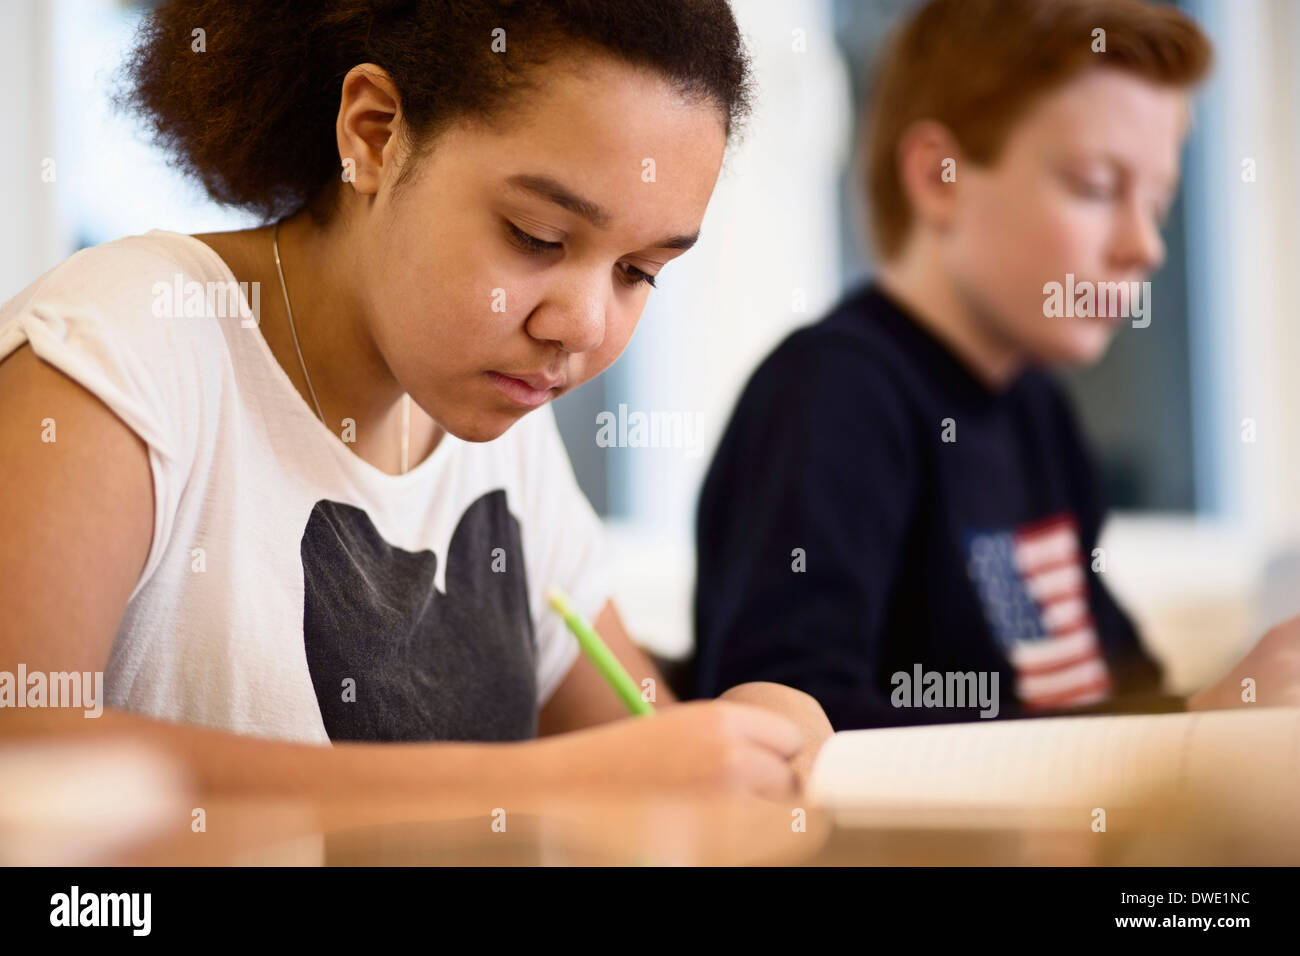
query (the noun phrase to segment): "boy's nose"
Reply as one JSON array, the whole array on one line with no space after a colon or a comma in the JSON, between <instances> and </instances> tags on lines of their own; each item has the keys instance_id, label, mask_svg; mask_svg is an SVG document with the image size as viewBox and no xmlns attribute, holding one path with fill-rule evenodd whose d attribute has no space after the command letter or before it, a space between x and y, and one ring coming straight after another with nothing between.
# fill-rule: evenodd
<instances>
[{"instance_id":1,"label":"boy's nose","mask_svg":"<svg viewBox=\"0 0 1300 956\"><path fill-rule=\"evenodd\" d=\"M1129 201L1125 206L1113 253L1117 266L1125 270L1132 270L1148 275L1158 270L1165 260L1166 249L1158 225L1153 216L1142 210L1136 203Z\"/></svg>"}]
</instances>

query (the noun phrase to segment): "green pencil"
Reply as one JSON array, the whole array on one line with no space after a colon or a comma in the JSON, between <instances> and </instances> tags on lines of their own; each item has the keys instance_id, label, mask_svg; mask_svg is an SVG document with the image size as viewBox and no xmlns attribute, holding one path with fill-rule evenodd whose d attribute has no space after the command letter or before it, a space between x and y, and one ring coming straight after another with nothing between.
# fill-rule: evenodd
<instances>
[{"instance_id":1,"label":"green pencil","mask_svg":"<svg viewBox=\"0 0 1300 956\"><path fill-rule=\"evenodd\" d=\"M655 711L652 705L642 699L640 688L583 615L574 608L565 594L557 588L549 588L545 595L552 608L561 615L576 638L581 648L627 707L632 714L642 716L652 715Z\"/></svg>"}]
</instances>

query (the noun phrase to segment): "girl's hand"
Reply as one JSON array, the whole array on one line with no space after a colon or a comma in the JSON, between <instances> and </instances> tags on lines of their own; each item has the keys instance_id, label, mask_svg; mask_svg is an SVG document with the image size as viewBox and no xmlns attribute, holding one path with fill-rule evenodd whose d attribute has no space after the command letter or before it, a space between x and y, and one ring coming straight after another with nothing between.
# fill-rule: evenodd
<instances>
[{"instance_id":1,"label":"girl's hand","mask_svg":"<svg viewBox=\"0 0 1300 956\"><path fill-rule=\"evenodd\" d=\"M1188 710L1226 709L1253 706L1243 699L1243 679L1252 678L1255 682L1256 706L1300 706L1300 615L1281 623L1267 632L1241 662L1219 681L1189 697L1187 702Z\"/></svg>"},{"instance_id":2,"label":"girl's hand","mask_svg":"<svg viewBox=\"0 0 1300 956\"><path fill-rule=\"evenodd\" d=\"M774 682L750 682L727 689L718 699L750 704L779 713L795 722L803 734L804 744L793 763L799 789L805 785L813 762L823 742L834 733L833 727L817 700L805 692Z\"/></svg>"},{"instance_id":3,"label":"girl's hand","mask_svg":"<svg viewBox=\"0 0 1300 956\"><path fill-rule=\"evenodd\" d=\"M652 716L628 718L538 741L538 754L543 763L541 774L562 785L631 787L639 789L670 789L753 794L771 799L787 798L799 791L793 762L807 746L807 733L800 724L767 708L729 701L687 701L661 710Z\"/></svg>"}]
</instances>

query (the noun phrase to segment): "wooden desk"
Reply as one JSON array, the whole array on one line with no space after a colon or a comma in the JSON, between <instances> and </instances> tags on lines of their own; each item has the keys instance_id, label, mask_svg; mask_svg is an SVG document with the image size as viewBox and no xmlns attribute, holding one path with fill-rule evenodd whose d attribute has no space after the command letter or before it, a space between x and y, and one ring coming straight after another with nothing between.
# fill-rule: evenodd
<instances>
[{"instance_id":1,"label":"wooden desk","mask_svg":"<svg viewBox=\"0 0 1300 956\"><path fill-rule=\"evenodd\" d=\"M207 832L191 833L186 817L171 834L102 862L126 865L305 865L309 866L504 865L792 865L825 866L892 865L1190 865L1293 864L1300 861L1300 841L1249 827L1208 826L1205 818L1177 810L1126 829L1094 834L1085 825L1071 829L916 829L840 827L823 811L807 807L802 830L796 826L796 806L743 798L583 795L552 798L505 809L504 817L485 801L482 812L441 814L429 803L327 805L226 801L206 805Z\"/></svg>"},{"instance_id":2,"label":"wooden desk","mask_svg":"<svg viewBox=\"0 0 1300 956\"><path fill-rule=\"evenodd\" d=\"M1300 829L1294 795L1259 775L1246 807L1239 787L1218 797L1152 790L1144 813L1109 812L1109 833L1092 833L1086 808L1068 815L1075 825L1032 825L1022 819L999 827L839 826L828 812L800 800L774 802L736 796L588 790L521 796L521 781L505 792L469 784L421 798L322 802L231 798L195 793L152 754L111 748L97 746L11 748L5 751L4 787L0 789L0 863L47 865L814 865L1219 865L1300 863ZM192 829L197 807L202 809L203 832Z\"/></svg>"}]
</instances>

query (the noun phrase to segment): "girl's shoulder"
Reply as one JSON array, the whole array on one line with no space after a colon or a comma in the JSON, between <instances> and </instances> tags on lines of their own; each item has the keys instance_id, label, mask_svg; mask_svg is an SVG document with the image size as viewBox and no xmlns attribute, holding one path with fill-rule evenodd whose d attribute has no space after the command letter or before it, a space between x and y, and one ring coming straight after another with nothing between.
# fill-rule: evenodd
<instances>
[{"instance_id":1,"label":"girl's shoulder","mask_svg":"<svg viewBox=\"0 0 1300 956\"><path fill-rule=\"evenodd\" d=\"M186 423L199 420L203 405L219 392L215 385L229 372L230 357L221 325L232 320L217 317L210 307L221 307L216 291L224 278L219 257L203 254L203 243L182 234L153 230L80 250L36 279L0 307L0 361L26 343L34 353L100 399L158 452L169 458L183 458L191 440Z\"/></svg>"},{"instance_id":2,"label":"girl's shoulder","mask_svg":"<svg viewBox=\"0 0 1300 956\"><path fill-rule=\"evenodd\" d=\"M0 334L12 336L17 323L25 335L56 339L72 345L81 343L135 352L144 360L205 342L220 334L219 321L227 311L239 319L239 299L230 299L229 274L201 242L183 234L154 230L81 249L42 275L0 307Z\"/></svg>"}]
</instances>

